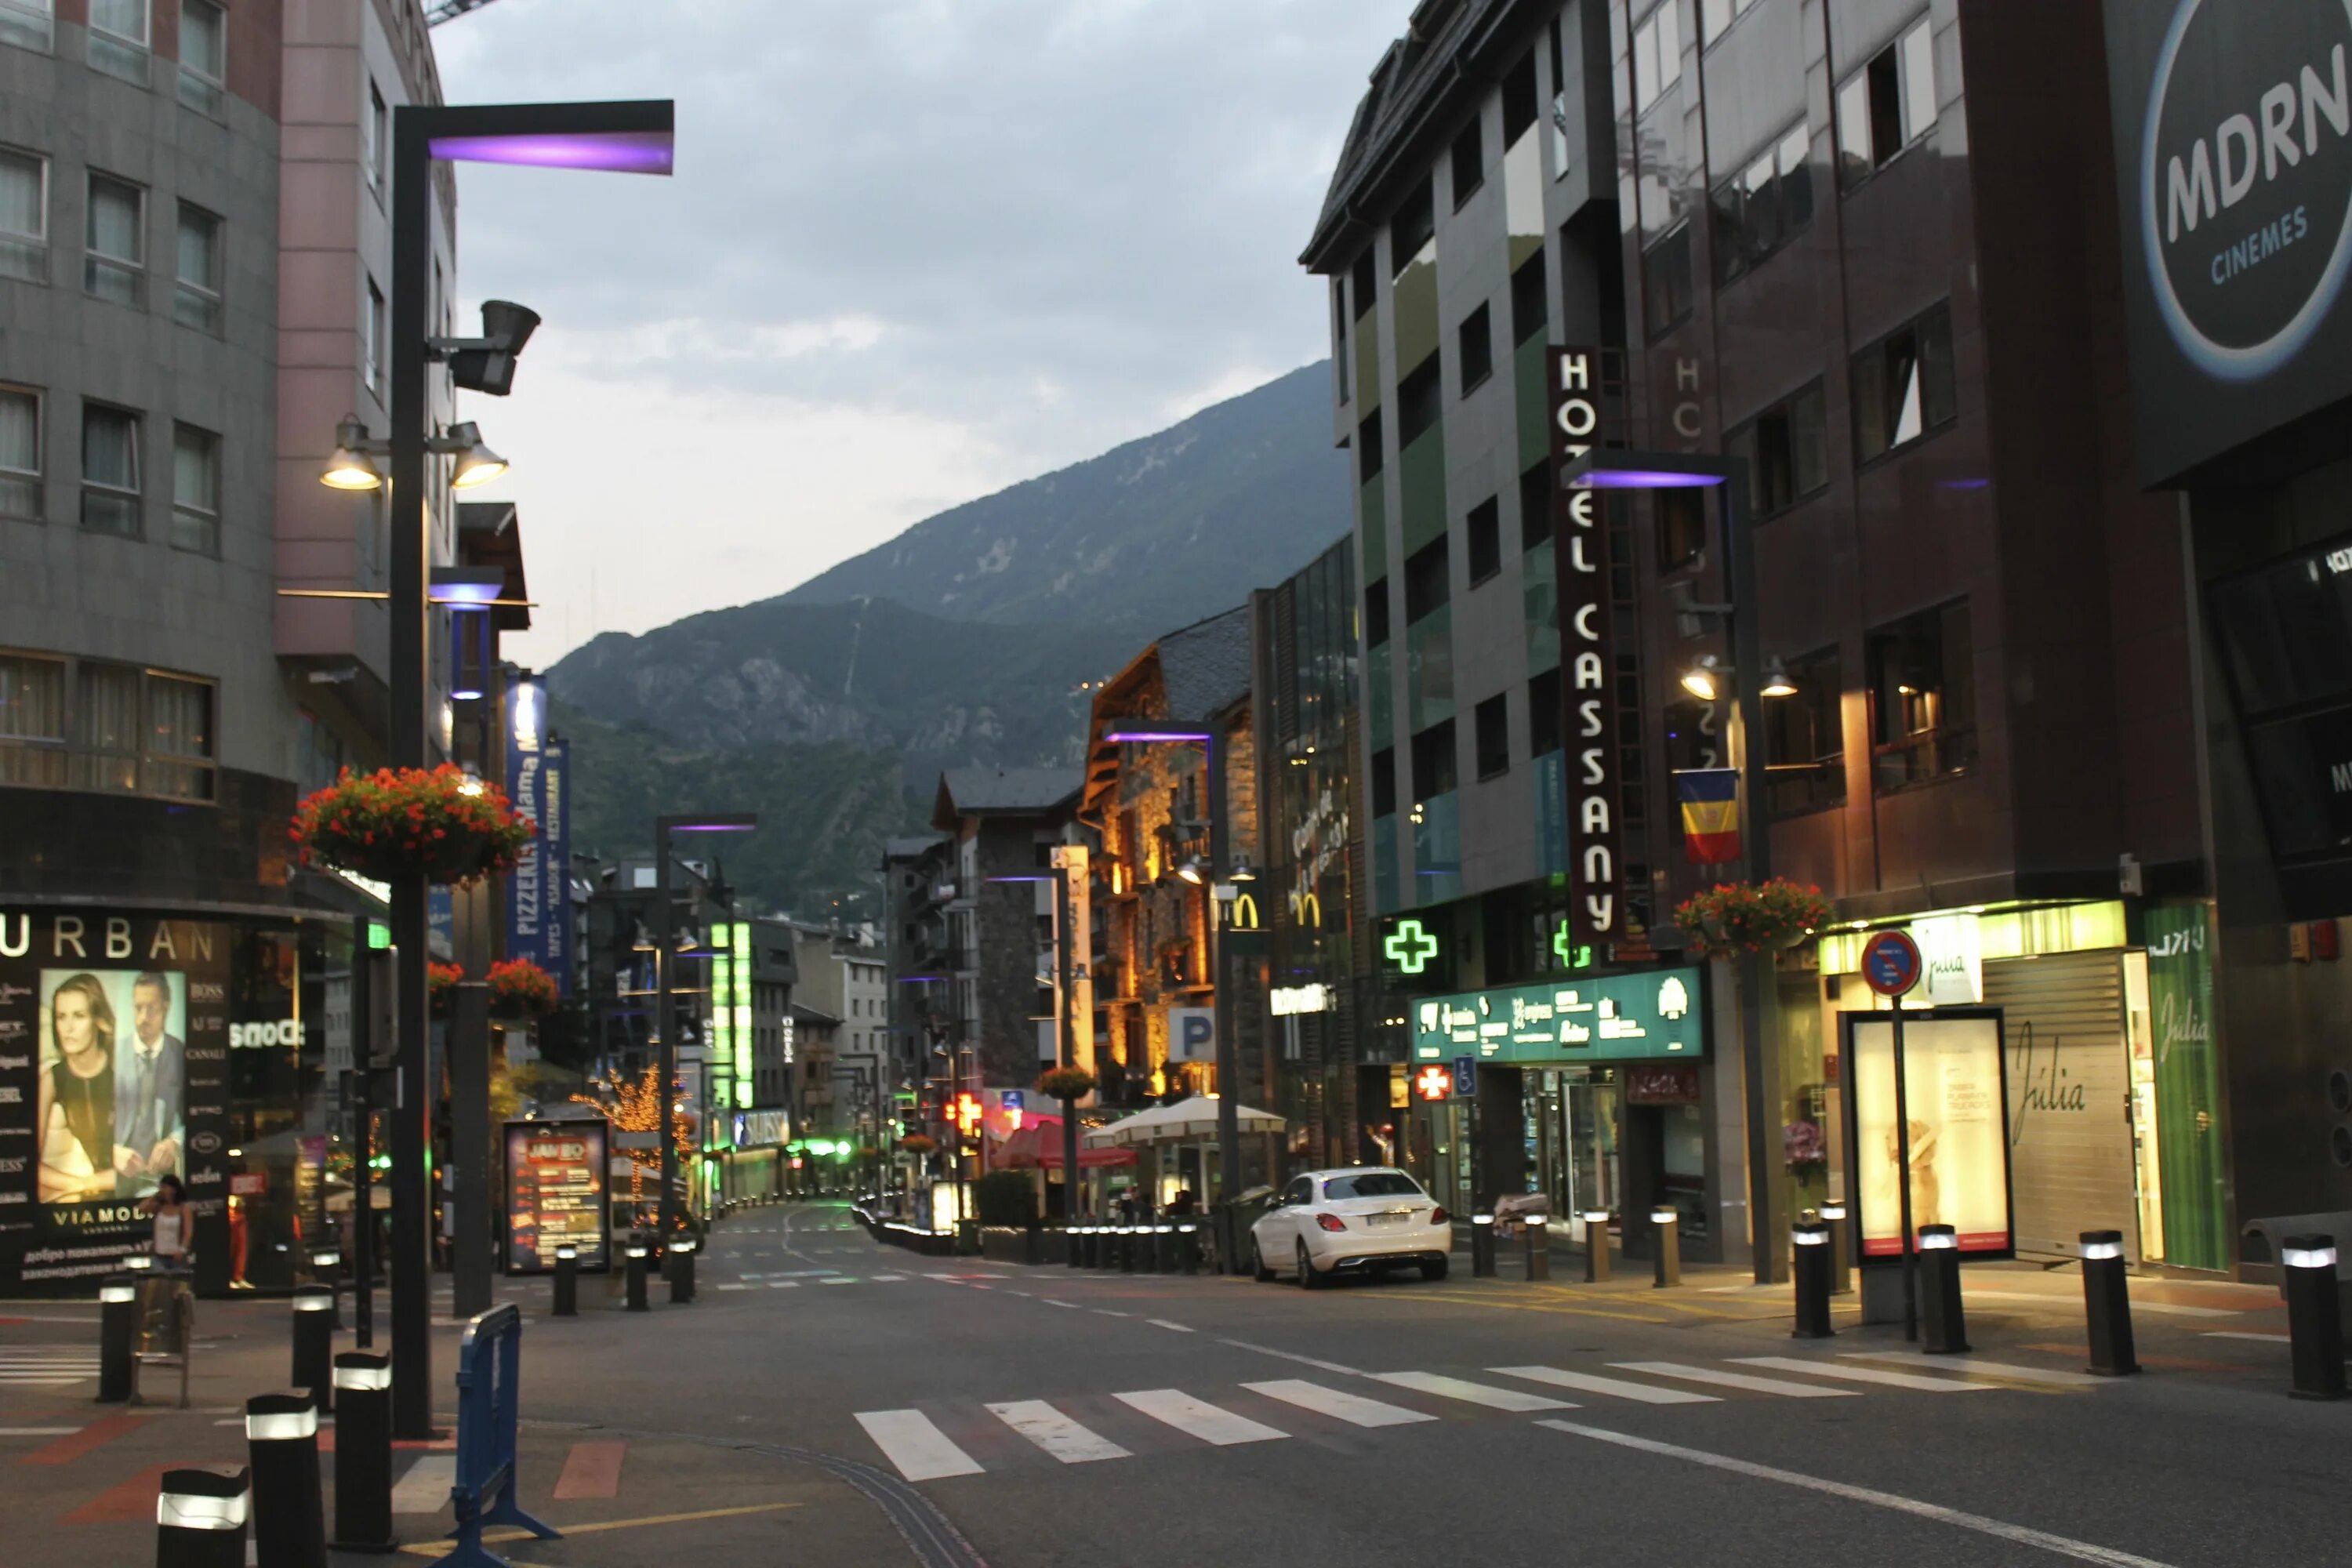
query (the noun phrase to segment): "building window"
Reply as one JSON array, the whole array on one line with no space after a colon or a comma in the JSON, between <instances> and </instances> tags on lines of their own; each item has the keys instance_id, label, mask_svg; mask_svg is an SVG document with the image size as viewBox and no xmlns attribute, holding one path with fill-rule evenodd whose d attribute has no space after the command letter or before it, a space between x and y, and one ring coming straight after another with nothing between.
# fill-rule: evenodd
<instances>
[{"instance_id":1,"label":"building window","mask_svg":"<svg viewBox=\"0 0 2352 1568\"><path fill-rule=\"evenodd\" d=\"M1383 471L1384 460L1381 411L1375 407L1359 423L1356 447L1360 483L1369 483Z\"/></svg>"},{"instance_id":2,"label":"building window","mask_svg":"<svg viewBox=\"0 0 2352 1568\"><path fill-rule=\"evenodd\" d=\"M47 281L47 161L37 154L0 147L0 276L39 283Z\"/></svg>"},{"instance_id":3,"label":"building window","mask_svg":"<svg viewBox=\"0 0 2352 1568\"><path fill-rule=\"evenodd\" d=\"M1514 271L1511 285L1513 346L1520 345L1543 333L1548 324L1548 293L1544 256L1540 250Z\"/></svg>"},{"instance_id":4,"label":"building window","mask_svg":"<svg viewBox=\"0 0 2352 1568\"><path fill-rule=\"evenodd\" d=\"M1461 322L1458 330L1460 395L1465 396L1491 376L1493 362L1492 337L1488 306L1483 302Z\"/></svg>"},{"instance_id":5,"label":"building window","mask_svg":"<svg viewBox=\"0 0 2352 1568\"><path fill-rule=\"evenodd\" d=\"M1868 645L1874 788L1883 794L1967 773L1975 763L1972 638L1968 605L1961 602L1916 615L1870 635Z\"/></svg>"},{"instance_id":6,"label":"building window","mask_svg":"<svg viewBox=\"0 0 2352 1568\"><path fill-rule=\"evenodd\" d=\"M1520 136L1536 123L1538 113L1539 96L1534 51L1530 48L1512 68L1503 83L1503 142L1507 148L1516 143Z\"/></svg>"},{"instance_id":7,"label":"building window","mask_svg":"<svg viewBox=\"0 0 2352 1568\"><path fill-rule=\"evenodd\" d=\"M1696 487L1662 489L1654 492L1658 566L1660 573L1669 573L1696 563L1704 550L1706 534L1704 491Z\"/></svg>"},{"instance_id":8,"label":"building window","mask_svg":"<svg viewBox=\"0 0 2352 1568\"><path fill-rule=\"evenodd\" d=\"M1370 790L1373 816L1377 817L1392 816L1397 809L1396 761L1394 748L1387 747L1372 752Z\"/></svg>"},{"instance_id":9,"label":"building window","mask_svg":"<svg viewBox=\"0 0 2352 1568\"><path fill-rule=\"evenodd\" d=\"M1489 497L1468 512L1465 527L1468 577L1469 584L1475 586L1499 574L1501 558L1498 498Z\"/></svg>"},{"instance_id":10,"label":"building window","mask_svg":"<svg viewBox=\"0 0 2352 1568\"><path fill-rule=\"evenodd\" d=\"M174 427L173 509L171 541L174 548L217 557L220 552L220 441L217 436L184 424Z\"/></svg>"},{"instance_id":11,"label":"building window","mask_svg":"<svg viewBox=\"0 0 2352 1568\"><path fill-rule=\"evenodd\" d=\"M1401 274L1415 258L1422 247L1434 237L1433 197L1430 177L1426 174L1406 196L1391 221L1391 274Z\"/></svg>"},{"instance_id":12,"label":"building window","mask_svg":"<svg viewBox=\"0 0 2352 1568\"><path fill-rule=\"evenodd\" d=\"M1770 699L1764 706L1768 800L1773 816L1795 816L1843 805L1846 797L1842 718L1842 669L1838 649L1831 647L1789 662L1784 670L1795 689L1791 695Z\"/></svg>"},{"instance_id":13,"label":"building window","mask_svg":"<svg viewBox=\"0 0 2352 1568\"><path fill-rule=\"evenodd\" d=\"M1809 156L1811 142L1805 126L1798 125L1780 137L1739 174L1717 188L1711 199L1714 225L1714 268L1717 286L1727 284L1755 267L1809 226L1813 207Z\"/></svg>"},{"instance_id":14,"label":"building window","mask_svg":"<svg viewBox=\"0 0 2352 1568\"><path fill-rule=\"evenodd\" d=\"M222 324L223 225L220 217L183 202L179 208L176 255L174 317L182 325L217 335Z\"/></svg>"},{"instance_id":15,"label":"building window","mask_svg":"<svg viewBox=\"0 0 2352 1568\"><path fill-rule=\"evenodd\" d=\"M68 775L75 787L195 800L214 799L213 688L211 682L126 666L85 659L78 662Z\"/></svg>"},{"instance_id":16,"label":"building window","mask_svg":"<svg viewBox=\"0 0 2352 1568\"><path fill-rule=\"evenodd\" d=\"M62 658L0 652L0 784L62 787L67 782L66 661Z\"/></svg>"},{"instance_id":17,"label":"building window","mask_svg":"<svg viewBox=\"0 0 2352 1568\"><path fill-rule=\"evenodd\" d=\"M1373 309L1377 301L1377 265L1373 247L1368 244L1353 263L1351 270L1351 311L1360 320Z\"/></svg>"},{"instance_id":18,"label":"building window","mask_svg":"<svg viewBox=\"0 0 2352 1568\"><path fill-rule=\"evenodd\" d=\"M1423 731L1412 738L1412 792L1415 802L1424 802L1453 792L1458 784L1454 720L1444 720Z\"/></svg>"},{"instance_id":19,"label":"building window","mask_svg":"<svg viewBox=\"0 0 2352 1568\"><path fill-rule=\"evenodd\" d=\"M80 523L87 530L134 538L142 534L139 422L137 414L101 405L85 403L83 416L82 449L83 483Z\"/></svg>"},{"instance_id":20,"label":"building window","mask_svg":"<svg viewBox=\"0 0 2352 1568\"><path fill-rule=\"evenodd\" d=\"M1400 451L1409 448L1424 432L1439 424L1442 415L1442 354L1432 353L1421 365L1400 381L1397 395Z\"/></svg>"},{"instance_id":21,"label":"building window","mask_svg":"<svg viewBox=\"0 0 2352 1568\"><path fill-rule=\"evenodd\" d=\"M1678 0L1663 0L1634 30L1633 50L1636 115L1645 112L1665 90L1678 82L1681 65L1677 15Z\"/></svg>"},{"instance_id":22,"label":"building window","mask_svg":"<svg viewBox=\"0 0 2352 1568\"><path fill-rule=\"evenodd\" d=\"M138 186L93 173L89 174L85 289L91 296L135 308L143 304L143 191Z\"/></svg>"},{"instance_id":23,"label":"building window","mask_svg":"<svg viewBox=\"0 0 2352 1568\"><path fill-rule=\"evenodd\" d=\"M1539 757L1562 748L1561 680L1559 669L1556 666L1528 679L1528 686L1531 757Z\"/></svg>"},{"instance_id":24,"label":"building window","mask_svg":"<svg viewBox=\"0 0 2352 1568\"><path fill-rule=\"evenodd\" d=\"M147 86L150 41L150 0L90 0L89 17L89 61L93 68L139 86Z\"/></svg>"},{"instance_id":25,"label":"building window","mask_svg":"<svg viewBox=\"0 0 2352 1568\"><path fill-rule=\"evenodd\" d=\"M0 0L0 43L45 53L53 47L54 0Z\"/></svg>"},{"instance_id":26,"label":"building window","mask_svg":"<svg viewBox=\"0 0 2352 1568\"><path fill-rule=\"evenodd\" d=\"M177 799L209 800L214 797L213 686L209 682L148 671L143 679L147 703L146 742L140 763L142 792Z\"/></svg>"},{"instance_id":27,"label":"building window","mask_svg":"<svg viewBox=\"0 0 2352 1568\"><path fill-rule=\"evenodd\" d=\"M1509 749L1507 698L1498 693L1478 704L1474 711L1475 760L1478 778L1483 781L1500 776L1507 773L1509 766Z\"/></svg>"},{"instance_id":28,"label":"building window","mask_svg":"<svg viewBox=\"0 0 2352 1568\"><path fill-rule=\"evenodd\" d=\"M0 515L36 521L42 516L41 468L41 402L39 394L30 389L0 385Z\"/></svg>"},{"instance_id":29,"label":"building window","mask_svg":"<svg viewBox=\"0 0 2352 1568\"><path fill-rule=\"evenodd\" d=\"M368 184L380 192L383 184L388 159L388 138L389 112L386 100L372 79L368 87L368 111L364 128L363 153Z\"/></svg>"},{"instance_id":30,"label":"building window","mask_svg":"<svg viewBox=\"0 0 2352 1568\"><path fill-rule=\"evenodd\" d=\"M1934 127L1937 110L1931 23L1924 17L1840 88L1837 97L1837 128L1842 184L1852 186L1891 161Z\"/></svg>"},{"instance_id":31,"label":"building window","mask_svg":"<svg viewBox=\"0 0 2352 1568\"><path fill-rule=\"evenodd\" d=\"M1854 356L1852 366L1856 461L1860 465L1913 443L1950 425L1956 419L1956 383L1948 306L1940 304Z\"/></svg>"},{"instance_id":32,"label":"building window","mask_svg":"<svg viewBox=\"0 0 2352 1568\"><path fill-rule=\"evenodd\" d=\"M1825 404L1822 384L1817 381L1729 433L1725 439L1725 454L1744 458L1748 465L1752 518L1762 521L1828 487Z\"/></svg>"},{"instance_id":33,"label":"building window","mask_svg":"<svg viewBox=\"0 0 2352 1568\"><path fill-rule=\"evenodd\" d=\"M1554 524L1550 463L1546 459L1524 470L1519 477L1519 499L1523 552L1534 550L1549 542L1553 537Z\"/></svg>"},{"instance_id":34,"label":"building window","mask_svg":"<svg viewBox=\"0 0 2352 1568\"><path fill-rule=\"evenodd\" d=\"M1339 405L1343 406L1350 401L1352 378L1349 352L1349 313L1346 300L1346 286L1343 279L1334 279L1330 287L1333 313L1334 352L1334 372Z\"/></svg>"},{"instance_id":35,"label":"building window","mask_svg":"<svg viewBox=\"0 0 2352 1568\"><path fill-rule=\"evenodd\" d=\"M1481 121L1475 115L1453 142L1451 152L1452 189L1454 207L1457 211L1484 183Z\"/></svg>"},{"instance_id":36,"label":"building window","mask_svg":"<svg viewBox=\"0 0 2352 1568\"><path fill-rule=\"evenodd\" d=\"M1391 637L1391 621L1388 582L1384 576L1369 584L1365 592L1365 634L1367 647L1377 647L1385 644Z\"/></svg>"},{"instance_id":37,"label":"building window","mask_svg":"<svg viewBox=\"0 0 2352 1568\"><path fill-rule=\"evenodd\" d=\"M383 383L383 349L388 335L385 298L371 277L366 280L364 317L362 325L362 368L364 385L382 401Z\"/></svg>"},{"instance_id":38,"label":"building window","mask_svg":"<svg viewBox=\"0 0 2352 1568\"><path fill-rule=\"evenodd\" d=\"M1405 563L1405 616L1408 627L1447 604L1450 596L1449 567L1446 539L1442 536L1413 553Z\"/></svg>"},{"instance_id":39,"label":"building window","mask_svg":"<svg viewBox=\"0 0 2352 1568\"><path fill-rule=\"evenodd\" d=\"M216 117L221 113L226 78L226 17L222 6L210 0L181 0L178 96L181 103L202 113Z\"/></svg>"},{"instance_id":40,"label":"building window","mask_svg":"<svg viewBox=\"0 0 2352 1568\"><path fill-rule=\"evenodd\" d=\"M1653 339L1667 331L1688 317L1693 308L1693 289L1690 226L1684 222L1648 247L1642 256L1645 331Z\"/></svg>"},{"instance_id":41,"label":"building window","mask_svg":"<svg viewBox=\"0 0 2352 1568\"><path fill-rule=\"evenodd\" d=\"M1701 47L1709 49L1726 34L1736 20L1746 14L1755 4L1757 0L1701 0L1700 16Z\"/></svg>"}]
</instances>

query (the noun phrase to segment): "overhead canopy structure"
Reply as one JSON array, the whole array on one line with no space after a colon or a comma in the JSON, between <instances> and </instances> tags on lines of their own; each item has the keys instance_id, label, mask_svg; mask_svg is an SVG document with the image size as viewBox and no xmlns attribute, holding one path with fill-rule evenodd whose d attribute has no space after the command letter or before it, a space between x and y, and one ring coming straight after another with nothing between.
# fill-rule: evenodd
<instances>
[{"instance_id":1,"label":"overhead canopy structure","mask_svg":"<svg viewBox=\"0 0 2352 1568\"><path fill-rule=\"evenodd\" d=\"M1063 1166L1062 1121L1056 1117L1041 1117L1028 1120L999 1143L990 1161L994 1168L1021 1170L1038 1169L1059 1171ZM1138 1158L1131 1148L1082 1148L1077 1160L1080 1171L1132 1166Z\"/></svg>"},{"instance_id":2,"label":"overhead canopy structure","mask_svg":"<svg viewBox=\"0 0 2352 1568\"><path fill-rule=\"evenodd\" d=\"M1085 1133L1084 1142L1097 1147L1129 1148L1197 1142L1216 1137L1218 1100L1215 1096L1196 1094L1176 1103L1154 1108ZM1283 1117L1244 1106L1234 1108L1241 1133L1281 1133L1286 1125Z\"/></svg>"}]
</instances>

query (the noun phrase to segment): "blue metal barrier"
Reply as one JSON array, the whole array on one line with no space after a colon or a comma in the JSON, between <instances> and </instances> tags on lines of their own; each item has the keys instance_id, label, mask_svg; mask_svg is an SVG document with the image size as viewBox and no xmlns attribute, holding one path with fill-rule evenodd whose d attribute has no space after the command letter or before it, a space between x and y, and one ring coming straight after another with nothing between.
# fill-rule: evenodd
<instances>
[{"instance_id":1,"label":"blue metal barrier","mask_svg":"<svg viewBox=\"0 0 2352 1568\"><path fill-rule=\"evenodd\" d=\"M482 1548L481 1534L486 1525L509 1525L529 1530L541 1539L560 1538L560 1532L520 1510L516 1500L520 1318L518 1307L507 1303L474 1317L465 1332L457 1377L459 1403L455 1481L452 1490L457 1545L443 1562L456 1568L509 1568L504 1561Z\"/></svg>"}]
</instances>

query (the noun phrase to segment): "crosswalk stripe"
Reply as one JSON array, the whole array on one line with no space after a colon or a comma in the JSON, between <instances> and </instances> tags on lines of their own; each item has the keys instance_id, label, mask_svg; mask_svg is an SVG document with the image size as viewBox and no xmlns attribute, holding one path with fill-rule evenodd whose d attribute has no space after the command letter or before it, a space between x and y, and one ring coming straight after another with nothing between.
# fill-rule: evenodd
<instances>
[{"instance_id":1,"label":"crosswalk stripe","mask_svg":"<svg viewBox=\"0 0 2352 1568\"><path fill-rule=\"evenodd\" d=\"M1574 1405L1553 1398L1428 1373L1406 1372L1373 1374L1377 1380L1411 1390L1455 1399L1500 1410L1521 1413L1574 1408Z\"/></svg>"},{"instance_id":2,"label":"crosswalk stripe","mask_svg":"<svg viewBox=\"0 0 2352 1568\"><path fill-rule=\"evenodd\" d=\"M1434 1420L1434 1415L1354 1395L1304 1380L1276 1380L1241 1385L1251 1392L1360 1426L1378 1427Z\"/></svg>"},{"instance_id":3,"label":"crosswalk stripe","mask_svg":"<svg viewBox=\"0 0 2352 1568\"><path fill-rule=\"evenodd\" d=\"M982 1468L942 1433L928 1416L914 1409L858 1413L856 1418L890 1462L908 1482L982 1473Z\"/></svg>"},{"instance_id":4,"label":"crosswalk stripe","mask_svg":"<svg viewBox=\"0 0 2352 1568\"><path fill-rule=\"evenodd\" d=\"M1939 1357L1939 1364L1950 1370L2003 1379L2063 1386L2096 1386L2106 1380L2086 1373L2040 1367L1988 1362L1966 1354ZM1873 1352L1842 1352L1842 1358L1916 1366L1920 1363L1917 1353Z\"/></svg>"},{"instance_id":5,"label":"crosswalk stripe","mask_svg":"<svg viewBox=\"0 0 2352 1568\"><path fill-rule=\"evenodd\" d=\"M56 1387L69 1386L79 1382L88 1381L88 1377L28 1375L0 1375L0 1385L32 1387Z\"/></svg>"},{"instance_id":6,"label":"crosswalk stripe","mask_svg":"<svg viewBox=\"0 0 2352 1568\"><path fill-rule=\"evenodd\" d=\"M422 1454L392 1490L391 1508L394 1514L436 1514L449 1505L456 1464L455 1454Z\"/></svg>"},{"instance_id":7,"label":"crosswalk stripe","mask_svg":"<svg viewBox=\"0 0 2352 1568\"><path fill-rule=\"evenodd\" d=\"M1225 1410L1175 1389L1159 1389L1116 1394L1112 1396L1144 1415L1215 1447L1283 1438L1288 1435L1267 1425Z\"/></svg>"},{"instance_id":8,"label":"crosswalk stripe","mask_svg":"<svg viewBox=\"0 0 2352 1568\"><path fill-rule=\"evenodd\" d=\"M1646 1404L1671 1405L1719 1402L1719 1396L1675 1388L1661 1387L1541 1365L1488 1368L1491 1373L1589 1393L1615 1396Z\"/></svg>"},{"instance_id":9,"label":"crosswalk stripe","mask_svg":"<svg viewBox=\"0 0 2352 1568\"><path fill-rule=\"evenodd\" d=\"M1066 1465L1132 1457L1130 1451L1105 1438L1066 1416L1042 1400L988 1404L986 1409L1048 1455Z\"/></svg>"},{"instance_id":10,"label":"crosswalk stripe","mask_svg":"<svg viewBox=\"0 0 2352 1568\"><path fill-rule=\"evenodd\" d=\"M718 1290L730 1291L744 1290L753 1289L752 1285L746 1283L721 1283L717 1286Z\"/></svg>"},{"instance_id":11,"label":"crosswalk stripe","mask_svg":"<svg viewBox=\"0 0 2352 1568\"><path fill-rule=\"evenodd\" d=\"M1937 1393L1990 1391L1990 1384L1931 1377L1875 1368L1780 1356L1735 1358L1739 1363L1894 1387Z\"/></svg>"},{"instance_id":12,"label":"crosswalk stripe","mask_svg":"<svg viewBox=\"0 0 2352 1568\"><path fill-rule=\"evenodd\" d=\"M0 1437L19 1437L65 1436L77 1432L79 1428L71 1426L17 1426L14 1427L0 1427Z\"/></svg>"},{"instance_id":13,"label":"crosswalk stripe","mask_svg":"<svg viewBox=\"0 0 2352 1568\"><path fill-rule=\"evenodd\" d=\"M772 1289L786 1289L797 1288L800 1282L796 1280L772 1280L767 1282L766 1288Z\"/></svg>"},{"instance_id":14,"label":"crosswalk stripe","mask_svg":"<svg viewBox=\"0 0 2352 1568\"><path fill-rule=\"evenodd\" d=\"M2273 1343L2292 1343L2291 1336L2287 1334L2268 1332L2206 1331L2201 1337Z\"/></svg>"},{"instance_id":15,"label":"crosswalk stripe","mask_svg":"<svg viewBox=\"0 0 2352 1568\"><path fill-rule=\"evenodd\" d=\"M1618 1369L1742 1389L1747 1391L1798 1398L1854 1396L1854 1390L1834 1389L1666 1362L1610 1363Z\"/></svg>"},{"instance_id":16,"label":"crosswalk stripe","mask_svg":"<svg viewBox=\"0 0 2352 1568\"><path fill-rule=\"evenodd\" d=\"M857 1282L854 1277L833 1277L820 1279L816 1282L822 1285L848 1285Z\"/></svg>"}]
</instances>

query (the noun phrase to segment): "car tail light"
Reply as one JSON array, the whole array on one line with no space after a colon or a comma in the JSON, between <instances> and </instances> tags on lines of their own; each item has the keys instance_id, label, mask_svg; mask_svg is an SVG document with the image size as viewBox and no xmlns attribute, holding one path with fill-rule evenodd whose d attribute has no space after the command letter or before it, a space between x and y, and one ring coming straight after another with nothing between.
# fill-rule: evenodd
<instances>
[{"instance_id":1,"label":"car tail light","mask_svg":"<svg viewBox=\"0 0 2352 1568\"><path fill-rule=\"evenodd\" d=\"M1433 1225L1442 1225L1450 1223L1450 1216L1447 1211L1441 1206L1433 1208L1430 1216L1430 1222Z\"/></svg>"},{"instance_id":2,"label":"car tail light","mask_svg":"<svg viewBox=\"0 0 2352 1568\"><path fill-rule=\"evenodd\" d=\"M1317 1215L1317 1222L1321 1228L1329 1232L1342 1232L1346 1229L1345 1221L1338 1216L1328 1214Z\"/></svg>"}]
</instances>

